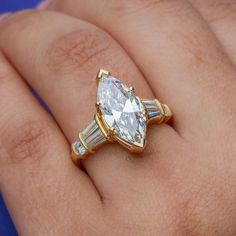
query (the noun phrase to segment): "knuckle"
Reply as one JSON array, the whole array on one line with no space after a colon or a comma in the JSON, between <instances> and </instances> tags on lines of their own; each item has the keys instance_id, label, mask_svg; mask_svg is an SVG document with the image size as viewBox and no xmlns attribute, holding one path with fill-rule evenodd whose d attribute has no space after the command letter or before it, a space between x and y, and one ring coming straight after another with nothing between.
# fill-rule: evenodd
<instances>
[{"instance_id":1,"label":"knuckle","mask_svg":"<svg viewBox=\"0 0 236 236\"><path fill-rule=\"evenodd\" d=\"M2 30L11 31L13 27L14 30L16 26L17 27L21 28L21 30L25 30L25 26L26 27L32 24L32 19L34 19L34 15L37 14L37 11L31 10L25 10L15 13L5 20L1 26L1 32Z\"/></svg>"},{"instance_id":2,"label":"knuckle","mask_svg":"<svg viewBox=\"0 0 236 236\"><path fill-rule=\"evenodd\" d=\"M209 8L209 9L212 13L209 20L210 23L216 23L220 21L224 21L226 20L231 22L235 22L236 20L236 2L233 0L209 0L211 1L203 2L202 1L202 5ZM217 11L217 15L216 13Z\"/></svg>"},{"instance_id":3,"label":"knuckle","mask_svg":"<svg viewBox=\"0 0 236 236\"><path fill-rule=\"evenodd\" d=\"M111 45L112 39L106 34L97 29L93 28L89 28L85 29L82 29L65 35L53 42L49 49L47 53L48 63L49 70L59 74L68 74L83 70L94 74L94 70L100 62L104 62L104 58L108 57L112 50Z\"/></svg>"},{"instance_id":4,"label":"knuckle","mask_svg":"<svg viewBox=\"0 0 236 236\"><path fill-rule=\"evenodd\" d=\"M48 11L27 10L24 10L13 14L4 21L2 23L0 29L1 27L1 37L7 42L6 37L13 38L15 37L13 36L19 37L19 30L21 33L21 35L27 35L27 37L30 37L30 32L32 32L32 29L39 27L39 24L43 24L41 23L47 24L54 15L55 13Z\"/></svg>"},{"instance_id":5,"label":"knuckle","mask_svg":"<svg viewBox=\"0 0 236 236\"><path fill-rule=\"evenodd\" d=\"M173 9L173 12L177 10L176 8L179 8L179 6L183 7L183 4L179 4L181 3L181 0L136 0L130 1L122 0L118 1L115 0L111 1L107 1L109 5L111 10L116 11L114 12L119 13L122 15L124 14L137 13L141 11L151 10L155 10L157 8L163 8L164 5L166 10L167 11L172 11Z\"/></svg>"},{"instance_id":6,"label":"knuckle","mask_svg":"<svg viewBox=\"0 0 236 236\"><path fill-rule=\"evenodd\" d=\"M13 161L20 162L26 160L30 160L36 162L40 161L46 153L48 149L49 141L49 134L48 130L47 125L42 122L36 121L29 121L25 123L14 129L8 129L4 137L3 144L4 148L8 154L8 155Z\"/></svg>"}]
</instances>

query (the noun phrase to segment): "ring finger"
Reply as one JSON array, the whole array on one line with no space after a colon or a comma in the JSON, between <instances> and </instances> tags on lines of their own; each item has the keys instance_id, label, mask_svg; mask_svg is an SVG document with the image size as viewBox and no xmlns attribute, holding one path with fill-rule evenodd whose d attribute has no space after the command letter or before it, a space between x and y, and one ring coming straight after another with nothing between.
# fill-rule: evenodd
<instances>
[{"instance_id":1,"label":"ring finger","mask_svg":"<svg viewBox=\"0 0 236 236\"><path fill-rule=\"evenodd\" d=\"M137 93L142 97L152 98L152 92L134 64L118 44L108 35L92 25L68 16L53 12L25 12L12 17L5 22L1 28L0 46L4 52L23 76L39 93L49 106L54 116L70 142L74 141L76 132L86 126L93 116L96 91L94 78L97 72L98 67L102 67L123 78L125 82L136 87ZM128 162L124 157L127 152L117 147L110 151L114 147L109 146L101 153L100 151L96 157L90 158L85 162L85 167L88 172L103 195L107 195L108 190L116 183L116 186L121 188L129 186L131 177L137 173L139 174L145 171L144 167L138 165L138 161L134 162ZM159 128L158 136L155 136L160 143L168 137L168 142L176 137L175 132L168 126L164 124L163 128ZM169 142L158 147L159 152L167 150L169 146ZM153 148L154 153L158 148ZM24 60L21 59L23 54Z\"/></svg>"}]
</instances>

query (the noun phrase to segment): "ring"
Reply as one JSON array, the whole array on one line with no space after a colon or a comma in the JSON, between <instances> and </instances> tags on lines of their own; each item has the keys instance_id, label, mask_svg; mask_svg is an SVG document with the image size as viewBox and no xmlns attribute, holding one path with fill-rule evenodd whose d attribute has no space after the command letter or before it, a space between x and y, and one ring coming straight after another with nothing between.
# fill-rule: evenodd
<instances>
[{"instance_id":1,"label":"ring","mask_svg":"<svg viewBox=\"0 0 236 236\"><path fill-rule=\"evenodd\" d=\"M160 124L168 122L172 116L172 113L169 107L165 104L160 103L160 101L156 99L152 100L142 99L135 95L134 87L129 87L118 79L114 77L106 70L100 69L96 79L97 85L97 101L96 105L97 111L92 121L83 131L78 134L78 138L72 145L72 159L75 164L79 164L81 159L86 159L89 154L94 152L100 146L108 142L117 142L132 152L142 152L146 143L146 136L147 124L154 123Z\"/></svg>"}]
</instances>

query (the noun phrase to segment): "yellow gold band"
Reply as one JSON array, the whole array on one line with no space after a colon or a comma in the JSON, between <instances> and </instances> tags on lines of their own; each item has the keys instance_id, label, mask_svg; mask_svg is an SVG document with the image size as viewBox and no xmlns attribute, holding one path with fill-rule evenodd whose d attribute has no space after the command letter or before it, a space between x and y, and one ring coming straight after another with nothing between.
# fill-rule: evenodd
<instances>
[{"instance_id":1,"label":"yellow gold band","mask_svg":"<svg viewBox=\"0 0 236 236\"><path fill-rule=\"evenodd\" d=\"M97 112L91 123L80 133L78 138L72 145L72 159L77 165L81 159L85 159L89 153L93 153L98 147L109 141L112 142L117 142L126 148L133 152L139 152L143 150L145 146L146 134L147 125L153 123L160 124L168 122L172 118L172 113L170 109L166 104L162 104L159 100L155 99L154 100L142 99L135 95L134 89L132 87L128 87L119 80L111 76L110 73L104 70L100 70L97 77L98 95Z\"/></svg>"}]
</instances>

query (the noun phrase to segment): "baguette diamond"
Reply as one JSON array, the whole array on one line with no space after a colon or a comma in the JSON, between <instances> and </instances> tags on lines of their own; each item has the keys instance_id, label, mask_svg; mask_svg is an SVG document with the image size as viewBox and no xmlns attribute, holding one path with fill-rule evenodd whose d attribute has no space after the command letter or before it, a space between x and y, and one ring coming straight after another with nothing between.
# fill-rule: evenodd
<instances>
[{"instance_id":1,"label":"baguette diamond","mask_svg":"<svg viewBox=\"0 0 236 236\"><path fill-rule=\"evenodd\" d=\"M88 125L88 127L83 130L81 134L81 137L86 145L87 145L88 149L92 151L93 150L98 146L105 142L106 142L106 138L104 134L102 132L98 124L97 125L96 116L93 121Z\"/></svg>"},{"instance_id":2,"label":"baguette diamond","mask_svg":"<svg viewBox=\"0 0 236 236\"><path fill-rule=\"evenodd\" d=\"M74 143L74 147L77 153L81 156L82 156L86 153L86 149L82 144L80 141L81 140L78 140Z\"/></svg>"}]
</instances>

